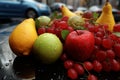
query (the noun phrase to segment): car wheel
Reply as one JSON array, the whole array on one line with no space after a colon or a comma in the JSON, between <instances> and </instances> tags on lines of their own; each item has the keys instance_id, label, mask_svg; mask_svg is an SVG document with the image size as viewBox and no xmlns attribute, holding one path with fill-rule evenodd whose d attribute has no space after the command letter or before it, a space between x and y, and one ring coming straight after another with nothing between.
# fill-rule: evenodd
<instances>
[{"instance_id":1,"label":"car wheel","mask_svg":"<svg viewBox=\"0 0 120 80\"><path fill-rule=\"evenodd\" d=\"M29 9L26 13L26 17L29 18L34 18L38 17L37 12L35 10L31 9Z\"/></svg>"}]
</instances>

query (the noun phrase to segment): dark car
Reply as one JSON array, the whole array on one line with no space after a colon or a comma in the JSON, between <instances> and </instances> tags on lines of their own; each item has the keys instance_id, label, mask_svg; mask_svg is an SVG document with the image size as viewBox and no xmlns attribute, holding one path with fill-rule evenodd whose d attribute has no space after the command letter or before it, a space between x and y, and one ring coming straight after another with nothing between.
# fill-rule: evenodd
<instances>
[{"instance_id":1,"label":"dark car","mask_svg":"<svg viewBox=\"0 0 120 80\"><path fill-rule=\"evenodd\" d=\"M56 2L52 4L51 5L50 7L52 12L56 11L61 12L60 7L63 5L67 7L68 7L69 10L73 11L73 6L64 4L65 3L58 2Z\"/></svg>"},{"instance_id":2,"label":"dark car","mask_svg":"<svg viewBox=\"0 0 120 80\"><path fill-rule=\"evenodd\" d=\"M16 18L20 17L24 18L24 17L28 18L32 17L30 18L35 18L42 15L46 15L49 16L51 12L51 11L48 5L47 5L43 3L38 2L34 0L0 0L0 18Z\"/></svg>"},{"instance_id":3,"label":"dark car","mask_svg":"<svg viewBox=\"0 0 120 80\"><path fill-rule=\"evenodd\" d=\"M103 13L102 12L102 6L101 6L93 5L95 6L91 6L89 9L89 11L96 12L99 14ZM113 15L116 21L120 21L120 10L117 9L113 7L112 10Z\"/></svg>"}]
</instances>

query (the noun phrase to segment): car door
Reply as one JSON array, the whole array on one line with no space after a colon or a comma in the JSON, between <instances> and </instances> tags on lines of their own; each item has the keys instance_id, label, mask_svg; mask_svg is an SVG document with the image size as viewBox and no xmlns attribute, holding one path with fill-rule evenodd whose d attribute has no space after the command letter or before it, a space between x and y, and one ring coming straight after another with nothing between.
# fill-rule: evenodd
<instances>
[{"instance_id":1,"label":"car door","mask_svg":"<svg viewBox=\"0 0 120 80\"><path fill-rule=\"evenodd\" d=\"M23 15L21 15L22 11L22 4L21 6L22 2L19 0L0 0L0 17L19 17Z\"/></svg>"}]
</instances>

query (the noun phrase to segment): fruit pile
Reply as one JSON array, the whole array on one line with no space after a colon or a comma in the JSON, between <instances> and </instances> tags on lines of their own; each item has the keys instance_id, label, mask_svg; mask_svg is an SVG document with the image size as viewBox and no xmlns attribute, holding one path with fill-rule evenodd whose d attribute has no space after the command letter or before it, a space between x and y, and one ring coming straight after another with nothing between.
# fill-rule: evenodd
<instances>
[{"instance_id":1,"label":"fruit pile","mask_svg":"<svg viewBox=\"0 0 120 80\"><path fill-rule=\"evenodd\" d=\"M61 7L62 13L62 18L56 19L58 18L54 18L52 21L49 17L45 16L41 16L39 17L35 20L31 19L27 19L20 24L14 29L9 38L9 44L11 49L16 55L21 56L30 55L32 52L36 59L41 60L39 61L46 64L50 64L55 62L56 60L61 59L61 61L63 61L64 68L66 69L68 77L71 79L78 79L78 76L84 75L87 71L88 75L87 80L98 80L97 76L91 73L93 71L97 73L99 73L102 71L108 72L113 71L120 71L120 28L120 24L115 24L115 22L112 13L112 8L108 0L106 0L106 3L103 8L102 14L97 18L95 13L92 14L88 12L84 13L83 14L78 16L78 15L70 11L67 7L63 6Z\"/></svg>"}]
</instances>

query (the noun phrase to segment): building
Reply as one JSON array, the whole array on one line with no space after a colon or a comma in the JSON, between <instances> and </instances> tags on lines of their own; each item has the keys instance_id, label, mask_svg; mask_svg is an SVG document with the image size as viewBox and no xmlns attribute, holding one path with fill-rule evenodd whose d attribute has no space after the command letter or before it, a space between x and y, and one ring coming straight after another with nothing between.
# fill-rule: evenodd
<instances>
[{"instance_id":1,"label":"building","mask_svg":"<svg viewBox=\"0 0 120 80\"><path fill-rule=\"evenodd\" d=\"M55 2L62 2L68 5L72 5L75 9L80 6L89 7L93 5L100 5L104 4L106 0L37 0L39 1L47 4L50 5ZM119 0L109 0L113 7L117 7L117 4Z\"/></svg>"}]
</instances>

